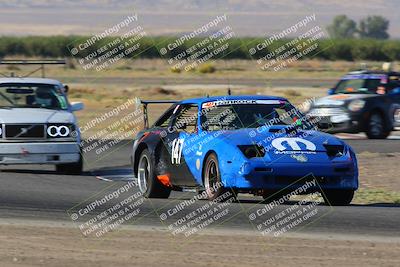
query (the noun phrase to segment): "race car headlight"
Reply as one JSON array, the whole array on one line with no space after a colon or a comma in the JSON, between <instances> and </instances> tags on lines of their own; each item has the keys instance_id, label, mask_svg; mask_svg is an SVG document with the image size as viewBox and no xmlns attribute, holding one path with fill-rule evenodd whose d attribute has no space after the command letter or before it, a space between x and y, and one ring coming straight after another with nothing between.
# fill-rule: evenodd
<instances>
[{"instance_id":1,"label":"race car headlight","mask_svg":"<svg viewBox=\"0 0 400 267\"><path fill-rule=\"evenodd\" d=\"M343 156L345 152L344 150L344 146L342 145L331 145L325 144L324 146L326 150L327 155L330 157L339 157Z\"/></svg>"},{"instance_id":2,"label":"race car headlight","mask_svg":"<svg viewBox=\"0 0 400 267\"><path fill-rule=\"evenodd\" d=\"M358 100L360 99L351 101L349 105L348 104L348 109L353 112L361 110L365 105L365 101L363 100Z\"/></svg>"},{"instance_id":3,"label":"race car headlight","mask_svg":"<svg viewBox=\"0 0 400 267\"><path fill-rule=\"evenodd\" d=\"M239 145L238 147L242 152L245 156L245 157L251 159L249 158L260 157L264 157L265 155L265 151L263 147L256 145Z\"/></svg>"},{"instance_id":4,"label":"race car headlight","mask_svg":"<svg viewBox=\"0 0 400 267\"><path fill-rule=\"evenodd\" d=\"M64 138L71 137L71 133L75 130L74 129L73 125L69 124L49 124L47 127L47 137L50 138Z\"/></svg>"}]
</instances>

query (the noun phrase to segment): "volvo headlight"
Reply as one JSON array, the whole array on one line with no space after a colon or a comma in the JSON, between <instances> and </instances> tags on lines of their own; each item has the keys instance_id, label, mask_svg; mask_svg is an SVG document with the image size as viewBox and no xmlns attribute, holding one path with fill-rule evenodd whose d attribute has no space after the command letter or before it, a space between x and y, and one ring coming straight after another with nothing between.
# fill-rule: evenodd
<instances>
[{"instance_id":1,"label":"volvo headlight","mask_svg":"<svg viewBox=\"0 0 400 267\"><path fill-rule=\"evenodd\" d=\"M348 106L348 109L351 111L355 112L361 110L365 105L365 101L363 100L353 100L353 102L352 100Z\"/></svg>"},{"instance_id":2,"label":"volvo headlight","mask_svg":"<svg viewBox=\"0 0 400 267\"><path fill-rule=\"evenodd\" d=\"M310 101L306 101L300 106L300 110L304 113L306 113L310 111L311 107L312 106Z\"/></svg>"},{"instance_id":3,"label":"volvo headlight","mask_svg":"<svg viewBox=\"0 0 400 267\"><path fill-rule=\"evenodd\" d=\"M75 130L74 129L73 125L69 124L50 124L48 125L47 126L47 137L50 138L66 138L71 137L71 133Z\"/></svg>"}]
</instances>

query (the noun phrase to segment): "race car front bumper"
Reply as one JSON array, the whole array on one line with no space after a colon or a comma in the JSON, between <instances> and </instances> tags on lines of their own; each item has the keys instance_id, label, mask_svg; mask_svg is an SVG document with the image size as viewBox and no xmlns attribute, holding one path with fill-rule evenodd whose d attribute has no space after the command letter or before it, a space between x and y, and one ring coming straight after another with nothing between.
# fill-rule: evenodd
<instances>
[{"instance_id":1,"label":"race car front bumper","mask_svg":"<svg viewBox=\"0 0 400 267\"><path fill-rule=\"evenodd\" d=\"M34 143L0 143L0 164L8 165L19 164L58 164L79 162L80 158L80 150L79 145L75 142L36 142Z\"/></svg>"},{"instance_id":2,"label":"race car front bumper","mask_svg":"<svg viewBox=\"0 0 400 267\"><path fill-rule=\"evenodd\" d=\"M306 182L312 180L316 181L315 187L309 188L312 191L319 191L322 189L349 189L356 190L358 187L358 172L351 160L346 162L339 162L327 164L315 163L304 163L299 166L299 164L278 163L268 164L257 162L247 162L248 165L241 168L242 170L234 176L235 178L226 180L226 186L235 188L248 190L257 189L273 189L277 190L286 189L295 189L302 185Z\"/></svg>"}]
</instances>

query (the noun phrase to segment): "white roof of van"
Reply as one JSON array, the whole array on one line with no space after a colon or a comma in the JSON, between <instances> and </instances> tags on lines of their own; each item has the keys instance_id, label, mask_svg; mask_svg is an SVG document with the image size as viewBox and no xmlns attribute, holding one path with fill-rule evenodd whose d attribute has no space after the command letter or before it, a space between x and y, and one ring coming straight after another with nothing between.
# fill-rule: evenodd
<instances>
[{"instance_id":1,"label":"white roof of van","mask_svg":"<svg viewBox=\"0 0 400 267\"><path fill-rule=\"evenodd\" d=\"M59 81L53 79L41 78L29 78L31 77L23 78L15 77L11 77L9 78L0 78L0 84L5 83L31 83L36 84L34 83L41 84L42 84L61 85L63 84Z\"/></svg>"}]
</instances>

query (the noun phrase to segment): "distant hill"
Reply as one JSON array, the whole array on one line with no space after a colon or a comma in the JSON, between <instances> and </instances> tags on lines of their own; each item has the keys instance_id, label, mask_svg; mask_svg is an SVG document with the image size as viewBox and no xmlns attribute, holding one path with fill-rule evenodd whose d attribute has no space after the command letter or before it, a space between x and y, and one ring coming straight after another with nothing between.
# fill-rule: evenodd
<instances>
[{"instance_id":1,"label":"distant hill","mask_svg":"<svg viewBox=\"0 0 400 267\"><path fill-rule=\"evenodd\" d=\"M382 15L390 20L390 35L395 38L400 38L400 18L397 11L399 4L398 0L327 0L321 1L299 0L162 0L35 0L9 0L0 2L0 35L25 35L80 34L89 34L96 33L117 22L130 12L138 13L143 27L150 33L154 35L165 34L175 34L189 31L209 20L217 14L227 13L229 17L229 24L239 36L260 36L282 30L308 14L316 13L318 24L324 27L331 22L332 18L338 14L345 14L356 20L371 14Z\"/></svg>"}]
</instances>

